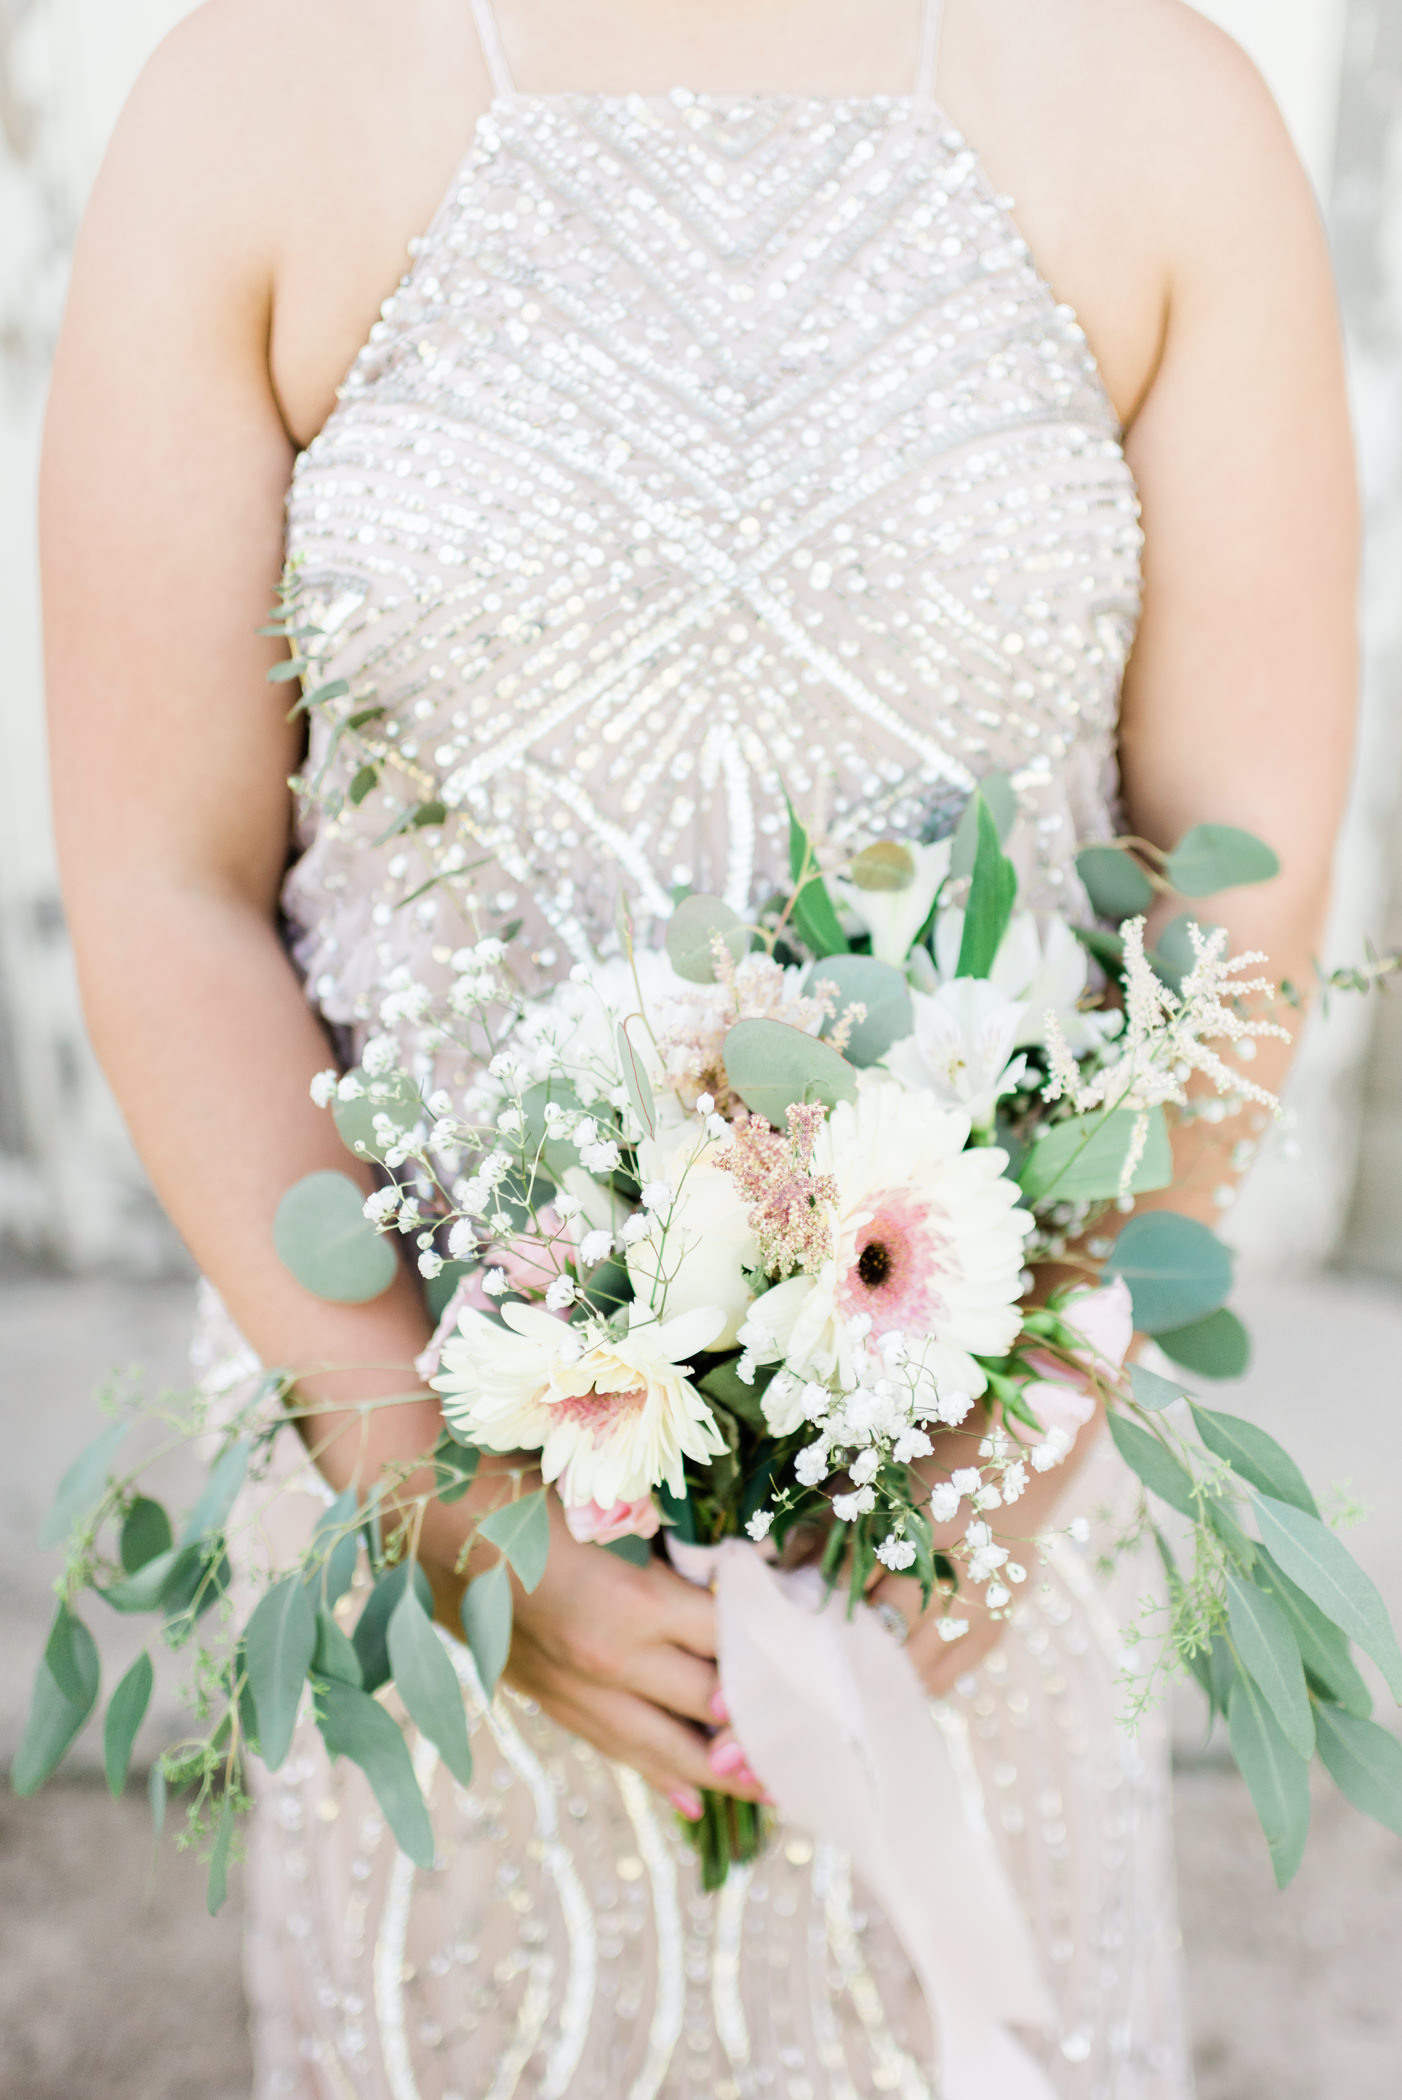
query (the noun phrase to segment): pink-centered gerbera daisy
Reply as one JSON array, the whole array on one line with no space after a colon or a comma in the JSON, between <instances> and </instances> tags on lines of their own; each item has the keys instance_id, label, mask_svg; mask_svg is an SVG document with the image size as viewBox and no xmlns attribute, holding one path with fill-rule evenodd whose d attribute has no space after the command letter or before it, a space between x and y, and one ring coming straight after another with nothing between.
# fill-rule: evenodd
<instances>
[{"instance_id":1,"label":"pink-centered gerbera daisy","mask_svg":"<svg viewBox=\"0 0 1402 2100\"><path fill-rule=\"evenodd\" d=\"M704 1463L726 1448L708 1404L689 1379L687 1359L710 1346L726 1322L723 1310L704 1305L661 1323L636 1310L636 1325L612 1338L600 1325L566 1326L536 1306L507 1302L499 1324L471 1308L462 1311L457 1331L443 1346L441 1372L430 1382L443 1397L444 1415L471 1441L493 1451L540 1449L542 1478L557 1483L566 1506L594 1504L605 1513L648 1496L660 1482L679 1495L685 1492L684 1458Z\"/></svg>"},{"instance_id":2,"label":"pink-centered gerbera daisy","mask_svg":"<svg viewBox=\"0 0 1402 2100\"><path fill-rule=\"evenodd\" d=\"M815 1144L811 1168L836 1186L831 1212L833 1256L815 1273L790 1277L763 1295L752 1309L740 1339L760 1361L782 1360L797 1376L827 1380L850 1353L851 1323L860 1315L857 1334L878 1338L891 1333L928 1342L921 1359L941 1387L978 1395L987 1383L974 1357L1003 1354L1018 1334L1023 1243L1033 1221L1018 1205L1019 1190L1004 1174L1008 1156L996 1147L967 1148L969 1118L876 1075L862 1075L856 1100L834 1108Z\"/></svg>"}]
</instances>

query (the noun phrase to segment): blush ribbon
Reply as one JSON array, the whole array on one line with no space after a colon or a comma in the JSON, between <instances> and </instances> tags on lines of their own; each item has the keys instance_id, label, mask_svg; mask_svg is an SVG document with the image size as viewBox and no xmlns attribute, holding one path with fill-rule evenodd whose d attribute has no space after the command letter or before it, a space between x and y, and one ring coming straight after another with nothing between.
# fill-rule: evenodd
<instances>
[{"instance_id":1,"label":"blush ribbon","mask_svg":"<svg viewBox=\"0 0 1402 2100\"><path fill-rule=\"evenodd\" d=\"M921 1983L940 2050L943 2100L1055 2100L1047 2077L1009 2029L1016 2025L1055 2032L1056 2012L1038 1968L1027 1929L980 1811L970 1814L944 1738L910 1659L865 1606L850 1617L840 1597L824 1605L825 1585L815 1569L779 1572L749 1545L733 1539L716 1548L686 1547L669 1538L669 1552L680 1574L716 1593L720 1675L736 1736L784 1820L841 1850L888 1917Z\"/></svg>"}]
</instances>

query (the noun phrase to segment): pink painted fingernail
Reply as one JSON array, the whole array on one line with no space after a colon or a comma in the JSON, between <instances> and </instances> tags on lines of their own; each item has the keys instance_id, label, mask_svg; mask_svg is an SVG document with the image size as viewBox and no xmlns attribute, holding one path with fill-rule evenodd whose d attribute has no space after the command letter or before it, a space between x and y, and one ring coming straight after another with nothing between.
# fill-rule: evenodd
<instances>
[{"instance_id":1,"label":"pink painted fingernail","mask_svg":"<svg viewBox=\"0 0 1402 2100\"><path fill-rule=\"evenodd\" d=\"M722 1726L728 1724L731 1718L729 1710L722 1690L718 1687L711 1697L709 1704L709 1709L716 1722Z\"/></svg>"},{"instance_id":2,"label":"pink painted fingernail","mask_svg":"<svg viewBox=\"0 0 1402 2100\"><path fill-rule=\"evenodd\" d=\"M745 1766L745 1754L740 1744L733 1738L727 1742L715 1745L709 1752L709 1762L713 1771L719 1776L737 1775Z\"/></svg>"},{"instance_id":3,"label":"pink painted fingernail","mask_svg":"<svg viewBox=\"0 0 1402 2100\"><path fill-rule=\"evenodd\" d=\"M670 1792L667 1797L668 1801L685 1820L695 1823L702 1818L703 1807L700 1795L691 1788L681 1787Z\"/></svg>"}]
</instances>

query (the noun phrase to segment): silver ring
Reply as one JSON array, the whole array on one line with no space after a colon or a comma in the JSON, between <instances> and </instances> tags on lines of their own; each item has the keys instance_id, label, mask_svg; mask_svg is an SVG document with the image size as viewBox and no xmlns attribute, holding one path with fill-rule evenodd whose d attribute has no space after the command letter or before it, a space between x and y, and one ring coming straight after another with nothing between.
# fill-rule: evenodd
<instances>
[{"instance_id":1,"label":"silver ring","mask_svg":"<svg viewBox=\"0 0 1402 2100\"><path fill-rule=\"evenodd\" d=\"M908 1641L910 1629L908 1623L898 1608L887 1600L878 1600L873 1607L876 1615L886 1630L897 1643L903 1645Z\"/></svg>"}]
</instances>

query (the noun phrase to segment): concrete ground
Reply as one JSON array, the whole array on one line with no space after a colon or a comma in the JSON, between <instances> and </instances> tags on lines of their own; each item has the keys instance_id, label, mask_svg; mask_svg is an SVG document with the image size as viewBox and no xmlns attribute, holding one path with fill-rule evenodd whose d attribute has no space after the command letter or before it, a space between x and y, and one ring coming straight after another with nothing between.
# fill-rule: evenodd
<instances>
[{"instance_id":1,"label":"concrete ground","mask_svg":"<svg viewBox=\"0 0 1402 2100\"><path fill-rule=\"evenodd\" d=\"M250 2076L238 1972L238 1884L220 1920L205 1917L202 1870L166 1840L154 1870L150 1819L138 1789L114 1807L94 1773L96 1742L85 1739L72 1776L27 1803L0 1793L0 2091L7 2100L244 2100ZM1396 2100L1402 2077L1402 1842L1354 1814L1321 1784L1307 1862L1291 1891L1277 1894L1241 1782L1216 1750L1202 1751L1199 1721L1189 1702L1180 1712L1177 1805L1181 1899L1201 2100ZM157 1382L180 1386L191 1299L187 1285L146 1286L0 1271L0 1431L8 1462L0 1475L0 1763L12 1756L51 1606L52 1557L40 1558L31 1544L59 1472L97 1418L89 1394L112 1364L142 1364ZM1253 1373L1219 1402L1275 1428L1325 1496L1336 1483L1369 1509L1349 1539L1400 1615L1402 1608L1402 1405L1402 1292L1355 1278L1323 1277L1304 1282L1247 1284L1239 1299L1258 1344ZM102 1627L105 1661L118 1668L110 1627ZM179 1712L166 1691L163 1726Z\"/></svg>"}]
</instances>

